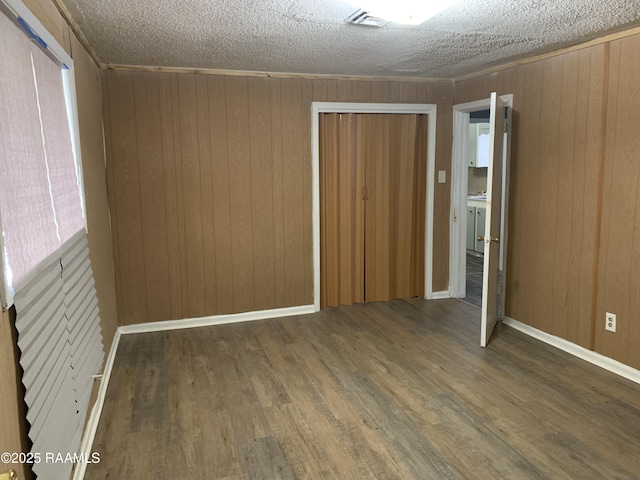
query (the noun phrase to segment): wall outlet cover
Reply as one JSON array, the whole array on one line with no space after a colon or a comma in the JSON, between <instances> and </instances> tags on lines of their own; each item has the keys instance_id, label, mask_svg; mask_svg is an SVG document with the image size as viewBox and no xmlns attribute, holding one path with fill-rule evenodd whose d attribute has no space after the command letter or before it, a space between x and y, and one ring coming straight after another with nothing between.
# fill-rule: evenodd
<instances>
[{"instance_id":1,"label":"wall outlet cover","mask_svg":"<svg viewBox=\"0 0 640 480\"><path fill-rule=\"evenodd\" d=\"M616 332L616 326L617 321L616 314L606 312L605 317L605 330L613 332Z\"/></svg>"}]
</instances>

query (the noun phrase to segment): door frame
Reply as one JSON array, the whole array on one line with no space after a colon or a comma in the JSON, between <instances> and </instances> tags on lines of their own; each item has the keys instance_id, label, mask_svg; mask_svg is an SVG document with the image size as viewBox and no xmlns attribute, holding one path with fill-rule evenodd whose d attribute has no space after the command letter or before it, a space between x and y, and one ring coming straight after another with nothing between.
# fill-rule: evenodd
<instances>
[{"instance_id":1,"label":"door frame","mask_svg":"<svg viewBox=\"0 0 640 480\"><path fill-rule=\"evenodd\" d=\"M468 155L468 132L471 112L489 109L492 100L488 97L480 100L459 104L453 106L453 142L451 184L450 237L449 293L451 298L464 298L466 294L466 275L462 275L463 265L466 271L466 228L466 218L468 171L466 159ZM499 269L502 274L502 284L504 285L506 273L507 231L508 207L509 168L510 145L504 145L503 168L502 183L501 226L499 262ZM513 94L499 95L511 112L513 108ZM505 135L505 142L510 137Z\"/></svg>"},{"instance_id":2,"label":"door frame","mask_svg":"<svg viewBox=\"0 0 640 480\"><path fill-rule=\"evenodd\" d=\"M424 296L427 300L433 297L432 278L433 248L433 223L436 135L436 124L437 106L433 104L358 103L329 102L312 102L312 195L313 217L313 260L314 282L314 311L320 311L320 174L319 170L320 156L320 150L319 113L375 113L398 114L428 114L427 155L427 166L426 170L427 178L425 236L425 287Z\"/></svg>"},{"instance_id":3,"label":"door frame","mask_svg":"<svg viewBox=\"0 0 640 480\"><path fill-rule=\"evenodd\" d=\"M467 204L467 186L469 175L466 159L468 155L468 135L470 114L479 110L485 110L491 107L491 97L471 102L457 104L453 106L453 148L451 164L451 209L449 223L451 225L450 236L449 279L449 295L453 298L464 298L466 294L466 263L467 247L466 242L467 224L466 220ZM503 156L502 175L502 208L500 224L500 240L499 269L503 276L502 280L503 284L507 259L507 222L509 210L509 153L510 145L505 145L506 155ZM511 112L513 108L513 93L499 96ZM511 129L512 115L507 128ZM501 301L505 302L503 294Z\"/></svg>"}]
</instances>

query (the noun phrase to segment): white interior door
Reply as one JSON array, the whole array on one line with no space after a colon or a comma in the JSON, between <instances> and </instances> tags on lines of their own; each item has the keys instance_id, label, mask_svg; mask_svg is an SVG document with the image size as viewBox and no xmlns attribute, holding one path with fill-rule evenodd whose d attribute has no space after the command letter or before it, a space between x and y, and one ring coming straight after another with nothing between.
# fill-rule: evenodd
<instances>
[{"instance_id":1,"label":"white interior door","mask_svg":"<svg viewBox=\"0 0 640 480\"><path fill-rule=\"evenodd\" d=\"M504 117L504 103L494 91L491 95L490 118L489 159L487 179L486 214L484 241L484 260L482 306L481 339L481 346L485 348L498 320L499 267L500 245L501 209L503 190L502 176L505 122Z\"/></svg>"}]
</instances>

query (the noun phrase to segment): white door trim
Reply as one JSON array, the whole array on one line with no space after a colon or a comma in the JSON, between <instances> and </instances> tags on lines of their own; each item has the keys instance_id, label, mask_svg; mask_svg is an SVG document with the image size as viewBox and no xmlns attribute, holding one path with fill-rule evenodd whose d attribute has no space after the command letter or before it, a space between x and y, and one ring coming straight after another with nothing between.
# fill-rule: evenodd
<instances>
[{"instance_id":1,"label":"white door trim","mask_svg":"<svg viewBox=\"0 0 640 480\"><path fill-rule=\"evenodd\" d=\"M451 186L450 235L450 275L449 288L450 296L454 298L462 298L466 296L466 279L462 272L463 263L466 259L466 213L468 170L466 159L467 158L469 121L471 112L490 108L490 98L453 105L453 140ZM503 194L501 228L503 242L501 242L500 263L499 269L504 273L506 261L506 236L508 205L508 170L509 146L505 146L507 154L504 159L502 184L503 188ZM509 108L513 109L513 94L499 96Z\"/></svg>"},{"instance_id":2,"label":"white door trim","mask_svg":"<svg viewBox=\"0 0 640 480\"><path fill-rule=\"evenodd\" d=\"M434 196L436 125L437 106L433 104L350 103L330 102L312 102L312 187L313 209L313 256L314 278L314 305L315 311L320 311L320 223L319 150L319 113L369 113L428 114L427 178L425 236L425 290L424 295L426 299L431 299L433 294L432 281L433 239L433 214Z\"/></svg>"}]
</instances>

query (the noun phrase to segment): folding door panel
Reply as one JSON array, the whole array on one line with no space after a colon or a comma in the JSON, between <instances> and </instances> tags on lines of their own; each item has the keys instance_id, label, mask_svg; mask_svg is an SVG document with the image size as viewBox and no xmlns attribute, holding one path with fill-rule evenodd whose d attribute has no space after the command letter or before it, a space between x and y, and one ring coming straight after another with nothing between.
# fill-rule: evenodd
<instances>
[{"instance_id":1,"label":"folding door panel","mask_svg":"<svg viewBox=\"0 0 640 480\"><path fill-rule=\"evenodd\" d=\"M361 115L358 121L366 122L366 184L367 198L365 210L365 301L386 301L397 298L407 298L422 295L424 288L424 232L426 169L426 136L427 116L392 114Z\"/></svg>"},{"instance_id":2,"label":"folding door panel","mask_svg":"<svg viewBox=\"0 0 640 480\"><path fill-rule=\"evenodd\" d=\"M347 305L364 302L364 234L363 230L364 212L362 199L364 174L361 155L356 154L357 148L355 114L321 114L320 129L320 181L321 237L321 307Z\"/></svg>"},{"instance_id":3,"label":"folding door panel","mask_svg":"<svg viewBox=\"0 0 640 480\"><path fill-rule=\"evenodd\" d=\"M320 124L321 290L321 307L421 296L424 290L424 246L426 179L427 117L423 115L393 114L322 114Z\"/></svg>"}]
</instances>

